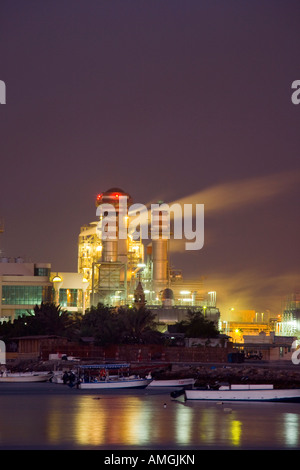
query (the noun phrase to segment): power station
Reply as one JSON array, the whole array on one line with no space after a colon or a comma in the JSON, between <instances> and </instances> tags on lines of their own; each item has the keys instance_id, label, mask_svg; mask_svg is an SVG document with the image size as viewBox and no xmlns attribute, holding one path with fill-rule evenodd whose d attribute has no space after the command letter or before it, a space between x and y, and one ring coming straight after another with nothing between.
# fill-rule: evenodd
<instances>
[{"instance_id":1,"label":"power station","mask_svg":"<svg viewBox=\"0 0 300 470\"><path fill-rule=\"evenodd\" d=\"M78 272L51 272L51 265L29 263L22 258L10 258L0 255L0 321L12 321L33 309L34 305L52 299L70 312L84 312L92 306L96 306L100 303L112 307L126 306L140 308L145 306L156 314L156 320L162 324L170 325L185 319L189 310L201 310L208 319L218 324L219 329L234 337L238 344L242 330L246 339L264 332L273 331L300 338L300 299L299 292L295 292L286 299L282 315L278 315L274 318L265 318L263 313L259 313L254 310L240 310L230 309L230 314L222 312L221 323L215 290L208 292L203 287L204 279L200 272L197 280L184 280L181 270L172 265L172 244L176 232L170 222L170 214L165 212L166 204L160 203L151 205L151 223L150 237L141 237L142 229L138 230L133 207L144 205L133 204L131 196L120 188L112 188L95 197L96 213L95 220L81 227L78 239ZM113 226L101 224L103 218L116 222ZM0 218L0 236L4 231L4 224Z\"/></svg>"},{"instance_id":2,"label":"power station","mask_svg":"<svg viewBox=\"0 0 300 470\"><path fill-rule=\"evenodd\" d=\"M144 248L141 241L135 241L129 234L126 240L119 237L119 227L117 224L115 237L110 236L105 239L99 230L99 219L81 228L78 245L78 272L83 273L85 278L89 282L87 292L89 296L88 300L92 306L100 302L104 304L113 305L127 305L131 293L134 289L136 280L135 276L142 266L144 258ZM131 196L118 188L113 188L103 193L98 195L95 202L97 207L108 204L114 207L117 221L119 220L119 200L120 196L127 198L127 210L122 216L126 225L128 225L128 208L131 203Z\"/></svg>"},{"instance_id":3,"label":"power station","mask_svg":"<svg viewBox=\"0 0 300 470\"><path fill-rule=\"evenodd\" d=\"M99 229L99 219L81 227L78 242L78 272L83 274L88 283L86 306L95 306L99 303L112 306L119 306L123 305L134 306L146 305L150 308L155 309L159 319L171 321L170 317L174 317L174 322L182 319L186 314L187 309L203 307L208 315L215 319L220 314L216 306L216 292L209 293L208 300L203 294L203 277L196 281L188 281L183 279L181 270L175 269L170 262L170 244L173 240L163 236L166 226L169 222L163 210L153 214L153 220L151 230L152 238L147 240L136 239L128 229L126 238L120 238L120 220L126 229L131 226L132 216L129 210L133 202L131 196L120 188L112 188L96 196L96 208L103 208L110 207L114 209L116 224L114 236L104 236ZM127 201L126 208L119 203L121 198ZM102 214L109 216L105 209ZM171 311L176 311L175 318Z\"/></svg>"}]
</instances>

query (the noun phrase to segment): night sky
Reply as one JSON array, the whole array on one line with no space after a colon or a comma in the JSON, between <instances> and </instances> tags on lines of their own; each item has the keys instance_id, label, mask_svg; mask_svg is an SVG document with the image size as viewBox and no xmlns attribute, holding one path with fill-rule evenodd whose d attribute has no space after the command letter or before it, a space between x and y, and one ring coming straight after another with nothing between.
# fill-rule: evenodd
<instances>
[{"instance_id":1,"label":"night sky","mask_svg":"<svg viewBox=\"0 0 300 470\"><path fill-rule=\"evenodd\" d=\"M130 193L134 202L143 203L160 200L170 203L178 200L205 205L205 244L201 251L184 251L178 242L171 245L171 265L182 270L186 279L204 277L204 290L217 290L218 305L225 311L231 307L280 313L284 297L299 288L299 198L300 106L291 103L292 81L300 79L300 2L296 0L214 0L25 0L0 0L0 79L7 83L6 105L0 105L1 173L0 215L5 220L5 233L1 235L0 245L4 255L40 262L51 262L53 271L77 271L77 239L81 226L95 220L95 199L97 194L112 187L119 187Z\"/></svg>"}]
</instances>

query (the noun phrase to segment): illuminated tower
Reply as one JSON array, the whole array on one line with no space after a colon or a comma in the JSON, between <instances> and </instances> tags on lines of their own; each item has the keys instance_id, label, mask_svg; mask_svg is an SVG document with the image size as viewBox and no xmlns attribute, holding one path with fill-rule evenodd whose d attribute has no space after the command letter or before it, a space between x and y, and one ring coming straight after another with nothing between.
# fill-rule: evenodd
<instances>
[{"instance_id":1,"label":"illuminated tower","mask_svg":"<svg viewBox=\"0 0 300 470\"><path fill-rule=\"evenodd\" d=\"M153 289L156 296L161 295L162 291L169 286L169 272L168 251L168 247L170 235L170 223L168 210L166 211L159 209L154 209L152 213L152 227L151 231L152 241L152 270Z\"/></svg>"},{"instance_id":2,"label":"illuminated tower","mask_svg":"<svg viewBox=\"0 0 300 470\"><path fill-rule=\"evenodd\" d=\"M134 292L134 306L138 309L139 309L145 306L146 303L145 298L144 289L139 279L138 284Z\"/></svg>"},{"instance_id":3,"label":"illuminated tower","mask_svg":"<svg viewBox=\"0 0 300 470\"><path fill-rule=\"evenodd\" d=\"M126 233L129 221L128 210L132 202L131 195L118 188L112 188L96 197L97 212L101 215L99 219L82 228L79 235L78 248L78 271L84 273L86 278L89 282L90 303L95 305L99 302L110 305L116 305L127 304L128 297L133 294L135 282L133 278L138 269L137 265L143 262L143 246L140 240L136 241ZM103 218L114 222L115 229L115 237L108 233L109 224L101 225ZM120 222L122 222L123 236L120 238ZM102 227L106 235L102 234Z\"/></svg>"},{"instance_id":4,"label":"illuminated tower","mask_svg":"<svg viewBox=\"0 0 300 470\"><path fill-rule=\"evenodd\" d=\"M1 217L0 220L0 234L4 233L4 221ZM2 253L1 245L0 246L0 257Z\"/></svg>"},{"instance_id":5,"label":"illuminated tower","mask_svg":"<svg viewBox=\"0 0 300 470\"><path fill-rule=\"evenodd\" d=\"M102 262L115 262L120 261L127 262L127 239L121 238L119 232L120 228L119 225L120 219L122 217L123 227L127 228L128 222L128 207L132 204L131 196L118 188L113 188L103 193L98 195L96 201L96 207L102 207L109 206L113 209L111 215L108 211L104 210L102 216L111 217L113 225L114 225L116 230L114 236L110 236L108 232L108 226L105 227L107 237L105 240L102 236L100 232L98 237L102 238ZM125 206L120 204L120 198L127 200ZM123 207L123 213L121 212Z\"/></svg>"}]
</instances>

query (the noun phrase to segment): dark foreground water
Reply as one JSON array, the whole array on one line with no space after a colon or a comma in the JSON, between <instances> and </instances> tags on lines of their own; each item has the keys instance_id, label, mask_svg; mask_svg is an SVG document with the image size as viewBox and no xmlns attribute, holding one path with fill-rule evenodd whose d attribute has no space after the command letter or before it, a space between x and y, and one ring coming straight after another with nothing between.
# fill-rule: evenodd
<instances>
[{"instance_id":1,"label":"dark foreground water","mask_svg":"<svg viewBox=\"0 0 300 470\"><path fill-rule=\"evenodd\" d=\"M0 449L111 449L120 450L162 449L166 450L213 449L300 449L300 404L254 403L230 403L224 404L200 402L187 402L171 399L168 391L155 392L144 390L93 393L70 388L63 385L43 383L39 384L0 384Z\"/></svg>"}]
</instances>

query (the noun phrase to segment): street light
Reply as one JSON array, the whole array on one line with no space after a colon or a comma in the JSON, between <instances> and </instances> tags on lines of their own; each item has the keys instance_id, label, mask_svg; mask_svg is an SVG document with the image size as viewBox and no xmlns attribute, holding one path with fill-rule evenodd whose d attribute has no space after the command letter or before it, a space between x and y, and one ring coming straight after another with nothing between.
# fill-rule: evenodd
<instances>
[{"instance_id":1,"label":"street light","mask_svg":"<svg viewBox=\"0 0 300 470\"><path fill-rule=\"evenodd\" d=\"M82 311L83 315L85 313L86 303L86 291L88 287L88 283L89 283L88 279L84 278L83 277L82 284L83 282L82 289Z\"/></svg>"},{"instance_id":2,"label":"street light","mask_svg":"<svg viewBox=\"0 0 300 470\"><path fill-rule=\"evenodd\" d=\"M62 284L62 279L57 272L56 276L53 277L52 281L54 285L55 293L55 302L58 306L59 304L59 291Z\"/></svg>"}]
</instances>

